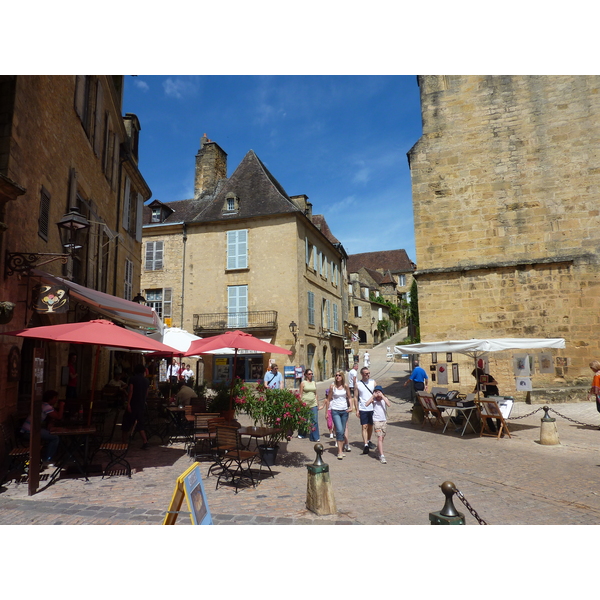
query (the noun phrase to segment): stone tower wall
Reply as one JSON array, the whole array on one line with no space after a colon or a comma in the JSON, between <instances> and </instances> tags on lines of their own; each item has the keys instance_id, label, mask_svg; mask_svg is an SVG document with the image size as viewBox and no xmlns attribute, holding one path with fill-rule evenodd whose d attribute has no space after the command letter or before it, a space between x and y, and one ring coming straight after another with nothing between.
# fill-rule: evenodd
<instances>
[{"instance_id":1,"label":"stone tower wall","mask_svg":"<svg viewBox=\"0 0 600 600\"><path fill-rule=\"evenodd\" d=\"M534 385L543 387L590 384L589 360L600 358L600 302L598 268L600 244L598 192L600 188L598 153L600 146L600 76L426 76L420 78L423 136L409 153L413 190L421 331L422 341L479 337L565 337L568 348L551 353L569 358L569 367L557 367L553 375L534 375ZM501 393L513 393L514 381L508 360L498 366Z\"/></svg>"}]
</instances>

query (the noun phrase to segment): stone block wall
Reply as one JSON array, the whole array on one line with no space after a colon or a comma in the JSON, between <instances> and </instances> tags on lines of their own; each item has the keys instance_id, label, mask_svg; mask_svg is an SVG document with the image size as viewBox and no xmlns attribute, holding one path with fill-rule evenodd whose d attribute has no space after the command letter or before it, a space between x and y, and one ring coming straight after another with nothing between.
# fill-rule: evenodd
<instances>
[{"instance_id":1,"label":"stone block wall","mask_svg":"<svg viewBox=\"0 0 600 600\"><path fill-rule=\"evenodd\" d=\"M534 377L534 386L589 385L588 361L600 357L598 274L600 232L598 228L600 176L597 160L600 143L600 76L427 76L420 77L423 135L409 153L413 190L421 330L422 341L479 337L565 337L568 348L551 353L569 357L570 367L558 369L553 376ZM510 377L509 367L498 369Z\"/></svg>"}]
</instances>

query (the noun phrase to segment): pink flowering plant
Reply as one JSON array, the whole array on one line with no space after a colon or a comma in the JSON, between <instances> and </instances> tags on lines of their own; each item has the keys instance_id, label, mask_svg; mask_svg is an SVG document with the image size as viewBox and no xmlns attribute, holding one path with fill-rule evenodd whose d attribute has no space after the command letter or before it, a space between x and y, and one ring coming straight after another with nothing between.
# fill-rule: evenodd
<instances>
[{"instance_id":1,"label":"pink flowering plant","mask_svg":"<svg viewBox=\"0 0 600 600\"><path fill-rule=\"evenodd\" d=\"M306 430L310 427L311 419L311 411L301 399L298 392L286 389L270 389L261 384L253 388L242 382L236 390L237 394L234 398L237 411L249 415L256 425L278 428L279 432L269 436L269 444L274 445L283 440L288 431Z\"/></svg>"}]
</instances>

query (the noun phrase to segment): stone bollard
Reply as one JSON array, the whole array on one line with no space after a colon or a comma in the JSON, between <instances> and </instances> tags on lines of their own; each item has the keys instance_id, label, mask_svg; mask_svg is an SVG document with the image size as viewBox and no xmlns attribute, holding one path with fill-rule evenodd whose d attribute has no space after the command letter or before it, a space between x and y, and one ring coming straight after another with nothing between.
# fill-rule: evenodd
<instances>
[{"instance_id":1,"label":"stone bollard","mask_svg":"<svg viewBox=\"0 0 600 600\"><path fill-rule=\"evenodd\" d=\"M559 441L556 420L548 416L549 407L544 405L545 416L541 419L540 442L541 445L560 445Z\"/></svg>"},{"instance_id":2,"label":"stone bollard","mask_svg":"<svg viewBox=\"0 0 600 600\"><path fill-rule=\"evenodd\" d=\"M337 513L330 477L328 464L322 462L322 456L324 448L322 444L318 443L314 447L316 454L316 458L314 463L307 466L308 473L307 478L307 489L306 508L319 515L327 515Z\"/></svg>"},{"instance_id":3,"label":"stone bollard","mask_svg":"<svg viewBox=\"0 0 600 600\"><path fill-rule=\"evenodd\" d=\"M441 511L429 513L430 525L465 525L465 521L464 514L458 512L454 506L452 498L454 494L455 487L452 482L447 481L440 485L440 487L446 498L445 504Z\"/></svg>"}]
</instances>

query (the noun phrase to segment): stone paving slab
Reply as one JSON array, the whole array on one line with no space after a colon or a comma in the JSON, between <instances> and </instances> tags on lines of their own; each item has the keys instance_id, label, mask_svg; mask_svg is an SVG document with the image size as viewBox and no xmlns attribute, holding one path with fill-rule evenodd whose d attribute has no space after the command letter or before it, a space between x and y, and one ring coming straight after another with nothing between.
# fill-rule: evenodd
<instances>
[{"instance_id":1,"label":"stone paving slab","mask_svg":"<svg viewBox=\"0 0 600 600\"><path fill-rule=\"evenodd\" d=\"M307 464L316 458L311 441L296 438L282 444L273 477L263 478L257 488L241 488L238 494L226 485L215 490L215 477L206 477L209 463L201 463L208 502L215 525L317 524L338 525L429 524L428 513L440 510L445 502L439 486L445 480L453 481L482 519L491 524L600 524L600 458L598 451L600 416L591 402L555 406L560 446L539 445L540 420L544 413L539 407L516 403L509 424L513 439L480 438L472 434L461 438L454 432L444 433L413 423L408 387L402 387L407 375L407 363L385 361L373 350L371 371L377 382L383 385L392 401L385 450L388 464L382 465L373 452L363 456L358 418L350 416L351 451L342 462L335 458L334 440L326 439L325 414L320 413L321 441L325 448L324 459L329 465L338 514L319 517L306 509ZM29 498L26 484L10 484L0 491L0 524L160 524L169 505L176 480L191 464L181 444L162 446L152 442L149 450L142 451L137 443L128 456L135 471L131 479L120 475L109 478L91 477L89 483L79 479L62 479ZM467 525L477 525L475 518L455 499L457 509L466 514ZM177 525L191 524L188 516L180 514ZM317 385L321 399L328 382Z\"/></svg>"}]
</instances>

